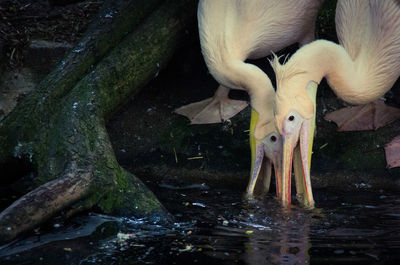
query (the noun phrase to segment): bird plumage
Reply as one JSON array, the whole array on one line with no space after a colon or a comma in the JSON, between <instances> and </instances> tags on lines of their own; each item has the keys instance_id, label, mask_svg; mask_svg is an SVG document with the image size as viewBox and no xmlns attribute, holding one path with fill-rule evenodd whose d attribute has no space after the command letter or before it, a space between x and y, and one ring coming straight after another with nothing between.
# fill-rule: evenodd
<instances>
[{"instance_id":1,"label":"bird plumage","mask_svg":"<svg viewBox=\"0 0 400 265\"><path fill-rule=\"evenodd\" d=\"M283 151L287 154L296 146L297 142L306 142L313 133L313 127L308 125L310 120L315 118L315 96L309 97L314 88L313 83L319 83L324 76L332 89L338 97L349 103L356 104L364 104L375 100L379 98L390 89L400 74L400 0L338 0L336 12L336 28L340 45L327 40L317 40L300 48L285 64L281 65L276 57L271 63L277 77L277 91L275 99L275 123L282 136L284 144ZM284 159L284 172L290 172L291 162L291 156L287 155ZM286 179L290 181L290 177L285 173ZM303 167L309 161L305 159Z\"/></svg>"},{"instance_id":2,"label":"bird plumage","mask_svg":"<svg viewBox=\"0 0 400 265\"><path fill-rule=\"evenodd\" d=\"M313 80L319 83L322 78L326 77L328 82L338 96L349 103L358 104L366 103L381 97L393 85L400 73L400 5L398 0L371 0L367 1L361 0L354 0L350 1L337 1L336 25L340 46L327 41L319 40L306 45L292 56L286 65L280 65L277 59L272 63L278 80L281 80L277 94L279 98L283 98L291 91L301 89L294 86L287 86L294 74L288 75L287 72L306 73L299 78L306 80Z\"/></svg>"},{"instance_id":3,"label":"bird plumage","mask_svg":"<svg viewBox=\"0 0 400 265\"><path fill-rule=\"evenodd\" d=\"M339 42L345 49L353 60L356 71L363 83L358 90L360 94L364 91L379 91L380 93L375 96L370 96L376 98L382 96L393 84L399 75L400 71L400 5L398 1L394 0L372 0L368 1L362 0L357 0L353 1L338 1L336 20Z\"/></svg>"},{"instance_id":4,"label":"bird plumage","mask_svg":"<svg viewBox=\"0 0 400 265\"><path fill-rule=\"evenodd\" d=\"M267 1L257 0L250 1L246 0L204 0L199 3L198 15L200 39L202 46L202 52L210 71L213 75L220 83L229 87L243 89L234 82L231 82L232 74L227 73L226 67L236 60L243 61L247 59L251 59L262 58L291 44L298 42L305 44L313 39L314 25L317 12L322 2L321 0L316 1L304 0L297 1L293 0L271 0Z\"/></svg>"},{"instance_id":5,"label":"bird plumage","mask_svg":"<svg viewBox=\"0 0 400 265\"><path fill-rule=\"evenodd\" d=\"M298 42L302 44L307 43L313 39L316 16L323 0L254 0L250 1L246 0L204 0L199 3L198 15L200 39L204 58L210 72L220 84L230 88L247 90L250 94L252 107L260 114L260 121L272 120L272 109L274 90L268 76L257 67L244 62L246 59L264 57L289 45Z\"/></svg>"},{"instance_id":6,"label":"bird plumage","mask_svg":"<svg viewBox=\"0 0 400 265\"><path fill-rule=\"evenodd\" d=\"M264 156L268 157L266 172L270 172L269 167L271 160L275 165L275 169L280 168L280 154L281 146L274 123L273 106L275 91L269 78L261 69L245 60L261 58L292 44L297 43L304 45L314 39L315 22L318 11L324 0L200 0L198 10L199 33L203 56L210 72L220 85L213 98L190 104L177 109L177 113L187 116L194 123L214 123L231 117L246 106L243 102L229 99L228 95L229 89L241 89L249 92L252 109L252 114L250 131L252 155L252 172L247 192L252 193ZM266 176L266 184L270 179Z\"/></svg>"}]
</instances>

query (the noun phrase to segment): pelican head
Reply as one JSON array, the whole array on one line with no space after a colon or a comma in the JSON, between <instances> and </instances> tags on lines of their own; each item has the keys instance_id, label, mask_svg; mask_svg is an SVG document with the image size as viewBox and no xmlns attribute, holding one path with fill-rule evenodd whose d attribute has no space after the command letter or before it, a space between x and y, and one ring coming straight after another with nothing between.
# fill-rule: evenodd
<instances>
[{"instance_id":1,"label":"pelican head","mask_svg":"<svg viewBox=\"0 0 400 265\"><path fill-rule=\"evenodd\" d=\"M282 160L281 162L282 154L282 144L281 137L276 128L273 119L272 105L269 107L271 114L269 118L261 117L252 107L250 130L250 142L252 157L252 164L250 180L247 189L247 194L252 194L258 177L262 167L264 165L264 184L265 192L269 190L271 175L271 162L274 166L277 198L280 198L281 177Z\"/></svg>"},{"instance_id":2,"label":"pelican head","mask_svg":"<svg viewBox=\"0 0 400 265\"><path fill-rule=\"evenodd\" d=\"M311 207L315 206L312 194L310 178L310 171L312 148L315 126L316 93L318 85L315 81L310 81L306 71L293 71L288 64L280 65L277 58L271 63L277 76L277 91L274 104L274 115L276 127L282 138L282 193L281 197L283 206L291 204L291 174L293 154L296 146L299 145L302 170L304 181L304 205Z\"/></svg>"}]
</instances>

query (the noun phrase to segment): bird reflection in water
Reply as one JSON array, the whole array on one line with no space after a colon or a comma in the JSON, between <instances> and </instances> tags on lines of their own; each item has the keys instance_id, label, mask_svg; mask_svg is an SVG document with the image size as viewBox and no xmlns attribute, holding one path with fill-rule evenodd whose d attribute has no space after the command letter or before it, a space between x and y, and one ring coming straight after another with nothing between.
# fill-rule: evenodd
<instances>
[{"instance_id":1,"label":"bird reflection in water","mask_svg":"<svg viewBox=\"0 0 400 265\"><path fill-rule=\"evenodd\" d=\"M269 208L264 208L257 206L248 213L249 218L254 221L253 226L255 222L270 223L270 226L260 227L252 233L248 235L248 242L245 243L245 253L243 258L246 264L310 264L309 250L311 246L310 241L310 224L313 217L314 213L318 213L318 209L314 209L312 212L293 206L288 209L283 209L275 207Z\"/></svg>"}]
</instances>

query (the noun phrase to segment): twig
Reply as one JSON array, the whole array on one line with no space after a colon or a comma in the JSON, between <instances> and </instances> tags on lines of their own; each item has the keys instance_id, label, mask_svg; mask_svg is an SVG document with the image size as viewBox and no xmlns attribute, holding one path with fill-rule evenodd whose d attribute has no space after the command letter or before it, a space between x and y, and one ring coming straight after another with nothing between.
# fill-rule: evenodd
<instances>
[{"instance_id":1,"label":"twig","mask_svg":"<svg viewBox=\"0 0 400 265\"><path fill-rule=\"evenodd\" d=\"M61 16L60 12L59 14L48 15L38 16L24 16L8 17L7 20L12 21L29 20L36 20L49 19L54 18L61 17Z\"/></svg>"},{"instance_id":2,"label":"twig","mask_svg":"<svg viewBox=\"0 0 400 265\"><path fill-rule=\"evenodd\" d=\"M189 160L193 160L202 159L205 157L201 156L195 156L197 157L192 157L186 158Z\"/></svg>"},{"instance_id":3,"label":"twig","mask_svg":"<svg viewBox=\"0 0 400 265\"><path fill-rule=\"evenodd\" d=\"M175 159L176 163L178 163L177 153L176 152L175 148L173 148Z\"/></svg>"}]
</instances>

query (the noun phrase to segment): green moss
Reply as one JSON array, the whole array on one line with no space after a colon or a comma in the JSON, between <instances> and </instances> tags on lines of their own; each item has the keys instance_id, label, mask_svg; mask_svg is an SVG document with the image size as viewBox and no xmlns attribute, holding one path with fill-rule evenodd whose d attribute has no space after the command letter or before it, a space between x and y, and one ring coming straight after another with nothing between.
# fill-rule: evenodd
<instances>
[{"instance_id":1,"label":"green moss","mask_svg":"<svg viewBox=\"0 0 400 265\"><path fill-rule=\"evenodd\" d=\"M85 204L89 207L95 205L100 208L103 212L127 215L146 216L150 214L161 215L165 214L164 209L155 196L146 187L142 182L134 177L134 176L117 165L114 169L109 169L107 166L103 165L101 170L97 172L96 180L97 180L91 191L91 195L86 199ZM111 182L107 184L103 181Z\"/></svg>"},{"instance_id":2,"label":"green moss","mask_svg":"<svg viewBox=\"0 0 400 265\"><path fill-rule=\"evenodd\" d=\"M0 147L0 161L6 161L11 155L15 145L19 142L27 142L35 140L40 130L48 125L48 118L50 114L57 113L63 105L62 100L89 71L98 62L126 36L127 32L131 32L140 25L142 21L146 19L153 10L157 8L161 0L139 0L131 2L121 1L109 1L105 4L100 13L97 20L90 25L85 35L78 44L68 55L57 68L39 83L34 92L24 99L10 115L0 123ZM109 10L115 10L119 15L114 18L112 24L105 20L105 15L109 13ZM40 152L43 148L37 148Z\"/></svg>"},{"instance_id":3,"label":"green moss","mask_svg":"<svg viewBox=\"0 0 400 265\"><path fill-rule=\"evenodd\" d=\"M362 148L353 147L353 148L345 150L341 155L340 153L338 158L343 162L346 168L351 169L357 169L366 171L371 170L380 170L385 169L386 163L385 159L384 154L381 150L377 150L377 149L367 152Z\"/></svg>"},{"instance_id":4,"label":"green moss","mask_svg":"<svg viewBox=\"0 0 400 265\"><path fill-rule=\"evenodd\" d=\"M322 128L318 129L324 131L322 134L317 136L314 147L314 154L315 162L328 159L336 162L341 167L345 169L353 169L367 172L372 171L382 172L386 170L386 161L384 151L384 146L398 133L396 129L399 124L392 124L376 131L337 132L335 126L326 122L322 122Z\"/></svg>"},{"instance_id":5,"label":"green moss","mask_svg":"<svg viewBox=\"0 0 400 265\"><path fill-rule=\"evenodd\" d=\"M164 131L160 139L160 147L167 152L171 152L174 148L178 152L183 152L186 148L188 144L188 138L191 137L191 131L187 121L185 118L180 117L175 119L173 123Z\"/></svg>"}]
</instances>

